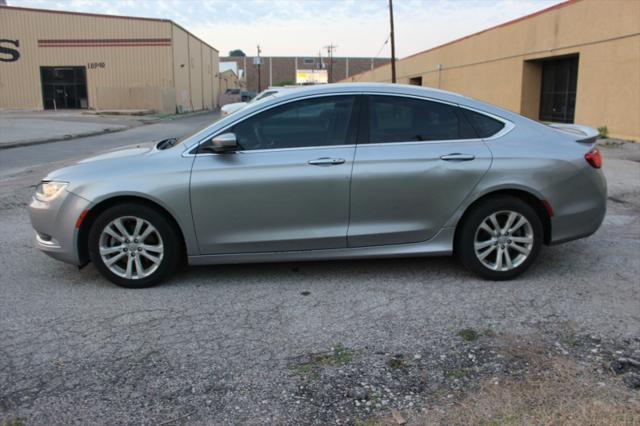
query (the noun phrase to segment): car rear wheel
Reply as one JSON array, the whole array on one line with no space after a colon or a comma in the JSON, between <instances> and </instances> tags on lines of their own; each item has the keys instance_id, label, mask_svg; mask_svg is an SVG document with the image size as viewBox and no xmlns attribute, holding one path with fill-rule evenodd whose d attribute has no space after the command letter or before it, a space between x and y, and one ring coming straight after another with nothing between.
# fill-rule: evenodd
<instances>
[{"instance_id":1,"label":"car rear wheel","mask_svg":"<svg viewBox=\"0 0 640 426\"><path fill-rule=\"evenodd\" d=\"M142 288L155 285L167 277L175 270L180 258L180 241L174 227L162 214L151 208L144 205L129 203L109 208L98 216L92 226L89 235L89 256L103 276L119 286L129 288Z\"/></svg>"},{"instance_id":2,"label":"car rear wheel","mask_svg":"<svg viewBox=\"0 0 640 426\"><path fill-rule=\"evenodd\" d=\"M486 279L495 280L504 280L511 279L523 273L534 261L540 251L543 235L543 227L539 216L531 206L519 198L508 196L498 196L483 200L471 210L462 223L457 244L458 254L462 262L467 268Z\"/></svg>"}]
</instances>

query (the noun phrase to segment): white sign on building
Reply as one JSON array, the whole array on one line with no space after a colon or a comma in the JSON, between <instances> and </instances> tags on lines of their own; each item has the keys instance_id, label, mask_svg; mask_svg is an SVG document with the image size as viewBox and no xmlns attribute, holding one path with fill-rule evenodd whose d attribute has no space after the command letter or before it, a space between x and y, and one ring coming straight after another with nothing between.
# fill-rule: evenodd
<instances>
[{"instance_id":1,"label":"white sign on building","mask_svg":"<svg viewBox=\"0 0 640 426\"><path fill-rule=\"evenodd\" d=\"M328 84L328 75L326 69L296 69L296 84L302 84L306 85L313 84Z\"/></svg>"}]
</instances>

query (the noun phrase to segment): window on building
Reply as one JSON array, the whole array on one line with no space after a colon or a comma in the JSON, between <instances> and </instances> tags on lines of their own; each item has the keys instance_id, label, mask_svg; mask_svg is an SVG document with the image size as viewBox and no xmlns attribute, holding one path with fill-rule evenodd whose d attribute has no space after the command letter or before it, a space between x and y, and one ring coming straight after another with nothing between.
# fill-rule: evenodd
<instances>
[{"instance_id":1,"label":"window on building","mask_svg":"<svg viewBox=\"0 0 640 426\"><path fill-rule=\"evenodd\" d=\"M413 77L409 79L409 84L411 85L422 86L422 77L420 76L418 77Z\"/></svg>"},{"instance_id":2,"label":"window on building","mask_svg":"<svg viewBox=\"0 0 640 426\"><path fill-rule=\"evenodd\" d=\"M303 63L308 65L309 64L313 64L315 63L315 59L311 58L304 58Z\"/></svg>"},{"instance_id":3,"label":"window on building","mask_svg":"<svg viewBox=\"0 0 640 426\"><path fill-rule=\"evenodd\" d=\"M542 75L539 120L544 121L567 123L573 123L575 110L578 66L578 56L552 60L546 60L542 62Z\"/></svg>"},{"instance_id":4,"label":"window on building","mask_svg":"<svg viewBox=\"0 0 640 426\"><path fill-rule=\"evenodd\" d=\"M376 143L462 139L477 138L476 134L471 127L458 111L457 107L445 104L411 98L388 96L371 96L369 110L370 142Z\"/></svg>"},{"instance_id":5,"label":"window on building","mask_svg":"<svg viewBox=\"0 0 640 426\"><path fill-rule=\"evenodd\" d=\"M236 134L239 146L246 150L271 149L337 145L352 143L353 136L349 131L355 99L353 96L332 96L298 101L274 108L247 119L233 127L232 132Z\"/></svg>"}]
</instances>

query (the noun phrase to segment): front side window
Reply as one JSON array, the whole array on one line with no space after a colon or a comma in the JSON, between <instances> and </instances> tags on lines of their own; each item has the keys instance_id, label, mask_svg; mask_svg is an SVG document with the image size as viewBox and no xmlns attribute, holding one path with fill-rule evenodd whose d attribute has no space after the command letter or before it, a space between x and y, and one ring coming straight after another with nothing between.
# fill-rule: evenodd
<instances>
[{"instance_id":1,"label":"front side window","mask_svg":"<svg viewBox=\"0 0 640 426\"><path fill-rule=\"evenodd\" d=\"M477 136L469 124L455 106L435 102L404 97L390 96L371 96L369 107L369 132L370 142L377 143L419 141L465 139L476 138Z\"/></svg>"},{"instance_id":2,"label":"front side window","mask_svg":"<svg viewBox=\"0 0 640 426\"><path fill-rule=\"evenodd\" d=\"M295 101L269 110L249 118L234 126L231 130L236 136L239 146L244 150L275 149L338 145L353 143L349 129L353 114L355 97L351 96L332 96Z\"/></svg>"}]
</instances>

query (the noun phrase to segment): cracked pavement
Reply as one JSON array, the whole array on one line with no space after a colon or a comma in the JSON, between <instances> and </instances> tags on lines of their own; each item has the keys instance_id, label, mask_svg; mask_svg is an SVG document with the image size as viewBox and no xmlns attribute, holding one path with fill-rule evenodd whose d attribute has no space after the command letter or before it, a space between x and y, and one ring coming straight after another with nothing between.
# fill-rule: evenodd
<instances>
[{"instance_id":1,"label":"cracked pavement","mask_svg":"<svg viewBox=\"0 0 640 426\"><path fill-rule=\"evenodd\" d=\"M0 202L0 420L19 417L29 424L131 423L148 424L215 423L284 424L350 422L359 415L334 413L325 402L349 397L340 393L316 402L298 398L302 380L290 367L297 359L341 345L349 349L359 369L380 364L372 361L375 354L440 354L456 348L458 330L468 327L518 335L558 332L571 328L575 332L621 340L640 339L640 144L602 147L610 195L607 217L601 229L589 238L543 249L537 263L522 277L512 282L488 282L477 279L451 258L423 258L188 267L160 287L127 292L102 279L91 264L82 270L53 260L36 250L25 206L36 183L48 170L59 167L65 158L42 159L43 165L26 159L38 157L38 147L5 150L0 156L18 156L19 171L10 157L3 158ZM67 151L98 151L94 137L65 142ZM145 127L147 132L163 133L173 124L178 134L189 126L177 122ZM139 128L99 138L131 138Z\"/></svg>"}]
</instances>

